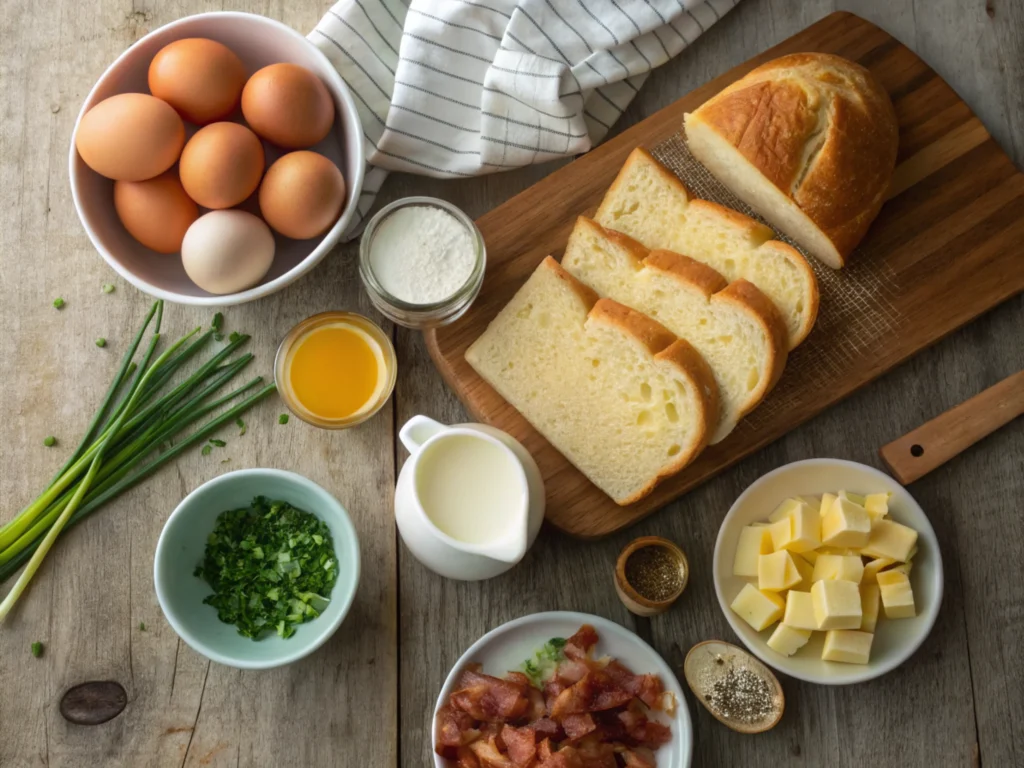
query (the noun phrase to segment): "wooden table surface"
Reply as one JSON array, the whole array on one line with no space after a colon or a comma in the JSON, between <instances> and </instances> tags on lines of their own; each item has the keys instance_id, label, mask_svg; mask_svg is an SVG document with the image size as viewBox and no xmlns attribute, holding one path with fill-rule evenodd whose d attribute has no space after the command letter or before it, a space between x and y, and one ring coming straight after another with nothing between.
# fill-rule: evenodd
<instances>
[{"instance_id":1,"label":"wooden table surface","mask_svg":"<svg viewBox=\"0 0 1024 768\"><path fill-rule=\"evenodd\" d=\"M418 333L394 331L401 372L391 405L359 429L333 433L276 421L284 406L272 399L249 414L247 436L225 430L228 447L206 458L194 450L60 539L18 607L0 628L0 766L429 766L430 712L448 669L478 636L507 620L538 611L564 608L600 614L638 632L674 665L692 644L708 638L735 640L717 606L710 576L711 554L720 519L741 490L766 471L796 459L831 455L880 466L877 448L1024 366L1024 299L1017 297L913 359L858 394L638 525L605 541L582 543L545 529L523 564L484 584L445 581L417 563L396 537L391 506L394 482L405 455L394 439L399 425L418 412L452 423L466 416L434 370ZM180 16L222 7L203 0L49 0L0 0L0 328L3 521L36 494L82 431L150 301L108 269L90 245L70 202L66 158L73 121L88 90L109 62L139 36ZM1024 421L1018 420L910 488L937 528L946 569L945 600L936 627L912 660L879 681L840 689L783 680L788 707L780 725L767 734L746 738L722 727L691 699L697 766L1007 766L1024 764L1024 531ZM194 487L229 469L257 466L292 468L326 487L349 509L361 538L364 574L352 612L334 638L313 656L283 669L247 673L210 663L180 642L160 612L153 589L152 560L160 528L177 502ZM839 8L855 11L904 41L954 86L1020 167L1024 159L1024 6L1017 0L865 0L861 2L742 0L717 26L650 78L616 129L630 125L719 73ZM373 314L358 280L353 245L334 252L314 275L267 299L225 312L227 327L252 332L257 368L269 375L276 342L295 322L316 311L347 309ZM645 621L629 615L613 593L611 575L616 553L634 535L667 535L685 548L693 571L687 593L667 615ZM550 172L552 165L455 183L393 175L380 202L415 193L442 196L476 217ZM121 716L95 728L67 724L56 709L62 693L76 682L118 680L130 700ZM326 0L228 0L222 6L271 16L308 31L328 6ZM210 320L210 312L169 305L164 326L177 332ZM38 660L29 651L37 639L47 647ZM57 295L68 301L62 312L50 306ZM54 449L42 446L49 433L60 441ZM111 280L118 290L107 296L99 288Z\"/></svg>"}]
</instances>

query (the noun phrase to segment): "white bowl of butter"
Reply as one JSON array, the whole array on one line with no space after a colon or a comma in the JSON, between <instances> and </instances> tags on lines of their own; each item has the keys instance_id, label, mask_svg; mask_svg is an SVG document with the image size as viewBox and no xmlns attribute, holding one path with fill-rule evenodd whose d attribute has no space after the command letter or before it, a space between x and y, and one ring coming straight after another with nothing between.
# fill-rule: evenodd
<instances>
[{"instance_id":1,"label":"white bowl of butter","mask_svg":"<svg viewBox=\"0 0 1024 768\"><path fill-rule=\"evenodd\" d=\"M937 537L925 513L908 492L887 474L868 466L838 459L810 459L783 466L761 477L743 492L732 506L722 523L715 546L713 568L716 593L725 617L744 645L766 664L783 673L808 682L831 685L863 682L883 675L906 661L924 642L936 620L943 595L943 570ZM770 648L767 642L779 624L775 622L759 633L730 607L734 600L752 579L734 575L734 561L742 530L751 525L765 523L774 510L786 499L836 494L839 489L862 495L888 493L888 519L914 529L918 535L910 578L917 615L909 618L889 619L881 606L871 642L869 661L865 664L822 660L826 632L813 631L806 645L789 657Z\"/></svg>"}]
</instances>

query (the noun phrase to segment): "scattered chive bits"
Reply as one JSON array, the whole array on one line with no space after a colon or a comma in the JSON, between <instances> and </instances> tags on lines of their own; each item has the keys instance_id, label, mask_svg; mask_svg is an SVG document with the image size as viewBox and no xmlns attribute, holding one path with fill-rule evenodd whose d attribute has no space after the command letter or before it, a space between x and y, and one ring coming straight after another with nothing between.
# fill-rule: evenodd
<instances>
[{"instance_id":1,"label":"scattered chive bits","mask_svg":"<svg viewBox=\"0 0 1024 768\"><path fill-rule=\"evenodd\" d=\"M297 625L317 618L326 607L339 572L329 528L321 519L286 502L256 496L249 508L225 511L218 516L215 528L208 537L203 560L193 574L205 580L214 592L202 601L215 608L221 621L236 626L240 635L257 640L275 631L282 638L293 636Z\"/></svg>"},{"instance_id":2,"label":"scattered chive bits","mask_svg":"<svg viewBox=\"0 0 1024 768\"><path fill-rule=\"evenodd\" d=\"M217 312L214 316L210 326L213 330L218 332L222 330L223 324L223 315L221 312Z\"/></svg>"},{"instance_id":3,"label":"scattered chive bits","mask_svg":"<svg viewBox=\"0 0 1024 768\"><path fill-rule=\"evenodd\" d=\"M144 622L140 622L139 626L139 630L142 631L146 631L146 626Z\"/></svg>"},{"instance_id":4,"label":"scattered chive bits","mask_svg":"<svg viewBox=\"0 0 1024 768\"><path fill-rule=\"evenodd\" d=\"M101 288L102 292L105 294L109 294L115 292L115 286L110 283L104 283Z\"/></svg>"},{"instance_id":5,"label":"scattered chive bits","mask_svg":"<svg viewBox=\"0 0 1024 768\"><path fill-rule=\"evenodd\" d=\"M212 446L208 444L203 446L201 453L202 456L209 456L212 451Z\"/></svg>"},{"instance_id":6,"label":"scattered chive bits","mask_svg":"<svg viewBox=\"0 0 1024 768\"><path fill-rule=\"evenodd\" d=\"M289 414L281 414L278 419L278 424L284 425L289 422Z\"/></svg>"},{"instance_id":7,"label":"scattered chive bits","mask_svg":"<svg viewBox=\"0 0 1024 768\"><path fill-rule=\"evenodd\" d=\"M54 436L51 435L44 438L43 445L47 447L52 447L56 444L57 440Z\"/></svg>"},{"instance_id":8,"label":"scattered chive bits","mask_svg":"<svg viewBox=\"0 0 1024 768\"><path fill-rule=\"evenodd\" d=\"M53 307L59 310L64 307L66 303L64 299L59 297L53 301Z\"/></svg>"},{"instance_id":9,"label":"scattered chive bits","mask_svg":"<svg viewBox=\"0 0 1024 768\"><path fill-rule=\"evenodd\" d=\"M217 447L225 447L227 443L223 440L214 438L211 438L209 441L210 444Z\"/></svg>"},{"instance_id":10,"label":"scattered chive bits","mask_svg":"<svg viewBox=\"0 0 1024 768\"><path fill-rule=\"evenodd\" d=\"M247 426L241 417L237 418L235 423L240 429L239 436L244 436L247 431Z\"/></svg>"},{"instance_id":11,"label":"scattered chive bits","mask_svg":"<svg viewBox=\"0 0 1024 768\"><path fill-rule=\"evenodd\" d=\"M96 339L95 345L100 348L104 348L107 343L106 339L102 337Z\"/></svg>"},{"instance_id":12,"label":"scattered chive bits","mask_svg":"<svg viewBox=\"0 0 1024 768\"><path fill-rule=\"evenodd\" d=\"M38 658L43 655L44 647L42 642L36 641L31 644L31 652L34 657Z\"/></svg>"},{"instance_id":13,"label":"scattered chive bits","mask_svg":"<svg viewBox=\"0 0 1024 768\"><path fill-rule=\"evenodd\" d=\"M231 343L235 343L241 339L241 335L237 331L233 331L228 338Z\"/></svg>"}]
</instances>

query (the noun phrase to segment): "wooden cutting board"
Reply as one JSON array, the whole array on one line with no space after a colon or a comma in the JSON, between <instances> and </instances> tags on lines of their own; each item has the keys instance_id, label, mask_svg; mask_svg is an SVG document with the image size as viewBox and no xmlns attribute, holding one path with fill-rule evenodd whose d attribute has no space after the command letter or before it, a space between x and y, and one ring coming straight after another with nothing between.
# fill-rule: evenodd
<instances>
[{"instance_id":1,"label":"wooden cutting board","mask_svg":"<svg viewBox=\"0 0 1024 768\"><path fill-rule=\"evenodd\" d=\"M1024 178L963 101L933 70L886 32L849 13L834 13L788 40L728 72L556 172L476 221L489 251L484 287L470 311L454 325L426 332L427 347L443 377L477 420L507 431L523 443L539 463L547 486L547 519L558 528L585 539L606 535L633 523L794 428L980 314L1024 290ZM760 64L781 55L803 51L831 52L861 63L875 74L892 97L900 124L900 151L891 194L850 267L837 274L816 266L822 291L822 308L814 332L791 356L781 382L761 406L724 441L707 449L684 471L658 486L650 496L628 507L618 507L581 474L471 369L463 354L546 255L560 256L577 214L592 214L630 151L639 144L653 151L678 145L683 115Z\"/></svg>"}]
</instances>

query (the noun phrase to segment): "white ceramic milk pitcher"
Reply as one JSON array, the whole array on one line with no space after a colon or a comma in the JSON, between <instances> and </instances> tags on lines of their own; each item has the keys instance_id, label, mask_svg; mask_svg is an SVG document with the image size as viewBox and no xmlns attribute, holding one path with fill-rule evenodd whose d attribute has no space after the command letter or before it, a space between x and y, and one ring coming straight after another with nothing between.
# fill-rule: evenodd
<instances>
[{"instance_id":1,"label":"white ceramic milk pitcher","mask_svg":"<svg viewBox=\"0 0 1024 768\"><path fill-rule=\"evenodd\" d=\"M396 522L402 539L416 558L428 568L450 579L473 580L490 578L508 570L520 561L539 532L544 510L544 484L536 464L522 445L502 431L480 424L446 426L420 414L410 419L400 431L399 437L411 455L400 472L395 497Z\"/></svg>"}]
</instances>

